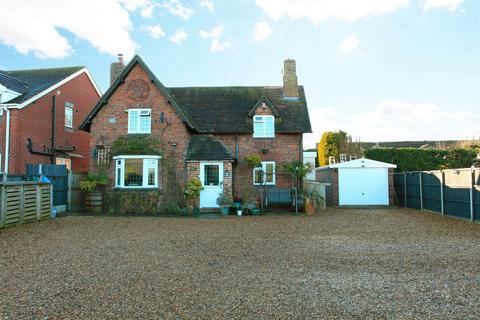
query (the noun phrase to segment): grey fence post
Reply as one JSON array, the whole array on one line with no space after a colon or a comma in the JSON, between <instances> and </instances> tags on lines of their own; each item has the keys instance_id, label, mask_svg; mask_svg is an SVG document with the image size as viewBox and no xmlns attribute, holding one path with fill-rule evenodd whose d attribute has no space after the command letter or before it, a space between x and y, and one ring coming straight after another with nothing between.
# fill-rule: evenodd
<instances>
[{"instance_id":1,"label":"grey fence post","mask_svg":"<svg viewBox=\"0 0 480 320\"><path fill-rule=\"evenodd\" d=\"M5 186L1 186L0 197L0 228L2 228L5 226L6 222L6 213L7 215L6 208L6 188Z\"/></svg>"},{"instance_id":2,"label":"grey fence post","mask_svg":"<svg viewBox=\"0 0 480 320\"><path fill-rule=\"evenodd\" d=\"M50 194L50 215L49 219L50 218L52 217L54 208L53 203L53 183L50 183L49 186L50 186L49 190Z\"/></svg>"},{"instance_id":3,"label":"grey fence post","mask_svg":"<svg viewBox=\"0 0 480 320\"><path fill-rule=\"evenodd\" d=\"M20 185L19 200L19 224L23 224L24 220L24 213L25 209L24 198L25 194L24 189L24 184Z\"/></svg>"},{"instance_id":4,"label":"grey fence post","mask_svg":"<svg viewBox=\"0 0 480 320\"><path fill-rule=\"evenodd\" d=\"M475 181L474 180L474 173L473 168L470 168L470 219L473 223L474 219L474 214L473 197L473 186Z\"/></svg>"},{"instance_id":5,"label":"grey fence post","mask_svg":"<svg viewBox=\"0 0 480 320\"><path fill-rule=\"evenodd\" d=\"M42 185L38 184L36 186L36 219L39 221L41 217L41 186Z\"/></svg>"},{"instance_id":6,"label":"grey fence post","mask_svg":"<svg viewBox=\"0 0 480 320\"><path fill-rule=\"evenodd\" d=\"M404 206L406 209L407 205L407 175L404 171Z\"/></svg>"},{"instance_id":7,"label":"grey fence post","mask_svg":"<svg viewBox=\"0 0 480 320\"><path fill-rule=\"evenodd\" d=\"M444 212L444 173L441 169L440 171L440 193L441 207L441 211L442 215L446 214Z\"/></svg>"},{"instance_id":8,"label":"grey fence post","mask_svg":"<svg viewBox=\"0 0 480 320\"><path fill-rule=\"evenodd\" d=\"M420 205L422 211L423 209L423 198L422 181L422 172L419 172L419 183L420 199Z\"/></svg>"}]
</instances>

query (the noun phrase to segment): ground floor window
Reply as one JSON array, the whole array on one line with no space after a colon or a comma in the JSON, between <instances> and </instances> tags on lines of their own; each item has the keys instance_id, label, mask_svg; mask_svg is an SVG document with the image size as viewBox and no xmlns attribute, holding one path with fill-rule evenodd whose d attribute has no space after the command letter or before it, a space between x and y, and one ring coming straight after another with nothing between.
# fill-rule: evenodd
<instances>
[{"instance_id":1,"label":"ground floor window","mask_svg":"<svg viewBox=\"0 0 480 320\"><path fill-rule=\"evenodd\" d=\"M253 177L254 185L262 185L260 184L269 185L275 185L275 162L273 161L264 161L261 163L261 167L255 168L253 170Z\"/></svg>"},{"instance_id":2,"label":"ground floor window","mask_svg":"<svg viewBox=\"0 0 480 320\"><path fill-rule=\"evenodd\" d=\"M113 158L116 164L115 171L115 187L120 188L158 188L158 161L160 156L137 155L133 156L126 155L124 156L116 156Z\"/></svg>"}]
</instances>

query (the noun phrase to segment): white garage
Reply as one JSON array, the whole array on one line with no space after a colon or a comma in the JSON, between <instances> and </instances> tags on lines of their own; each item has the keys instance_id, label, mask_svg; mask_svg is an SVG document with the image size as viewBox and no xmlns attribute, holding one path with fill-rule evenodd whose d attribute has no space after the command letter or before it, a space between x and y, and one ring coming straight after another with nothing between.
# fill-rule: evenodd
<instances>
[{"instance_id":1,"label":"white garage","mask_svg":"<svg viewBox=\"0 0 480 320\"><path fill-rule=\"evenodd\" d=\"M331 198L326 201L334 206L386 206L390 204L391 200L389 193L390 187L393 182L389 177L389 173L396 165L363 158L360 159L334 164L321 168L317 173L317 182L319 177L328 177L328 181L319 181L321 182L330 182L331 189L327 196ZM322 173L319 176L318 172Z\"/></svg>"}]
</instances>

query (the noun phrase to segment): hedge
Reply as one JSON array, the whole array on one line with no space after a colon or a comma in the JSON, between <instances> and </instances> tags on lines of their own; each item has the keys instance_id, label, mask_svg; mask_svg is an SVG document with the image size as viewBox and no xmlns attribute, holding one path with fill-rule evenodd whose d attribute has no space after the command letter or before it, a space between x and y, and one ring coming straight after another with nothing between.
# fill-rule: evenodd
<instances>
[{"instance_id":1,"label":"hedge","mask_svg":"<svg viewBox=\"0 0 480 320\"><path fill-rule=\"evenodd\" d=\"M364 151L364 156L369 159L395 164L397 165L397 172L410 171L422 171L443 169L464 168L470 167L473 163L476 156L476 151L473 149L455 148L447 150L429 149L401 148L372 148Z\"/></svg>"}]
</instances>

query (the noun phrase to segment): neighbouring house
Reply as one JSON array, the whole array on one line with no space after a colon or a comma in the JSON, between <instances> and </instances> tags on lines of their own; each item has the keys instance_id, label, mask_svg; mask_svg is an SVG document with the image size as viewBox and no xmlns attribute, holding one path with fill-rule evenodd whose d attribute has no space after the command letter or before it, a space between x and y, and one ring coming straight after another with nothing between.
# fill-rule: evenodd
<instances>
[{"instance_id":1,"label":"neighbouring house","mask_svg":"<svg viewBox=\"0 0 480 320\"><path fill-rule=\"evenodd\" d=\"M338 163L320 167L315 169L316 181L329 184L326 190L327 201L327 206L386 206L394 204L394 197L393 172L397 165L363 158L360 159Z\"/></svg>"},{"instance_id":2,"label":"neighbouring house","mask_svg":"<svg viewBox=\"0 0 480 320\"><path fill-rule=\"evenodd\" d=\"M303 163L306 164L310 164L312 171L308 173L307 174L305 178L306 180L315 181L315 172L314 170L316 166L317 151L314 149L308 149L303 152Z\"/></svg>"},{"instance_id":3,"label":"neighbouring house","mask_svg":"<svg viewBox=\"0 0 480 320\"><path fill-rule=\"evenodd\" d=\"M75 172L87 172L89 168L89 153L90 137L89 133L78 129L81 122L88 114L101 95L101 94L85 66L24 70L0 71L0 172L5 172L9 174L25 174L27 164L64 164Z\"/></svg>"},{"instance_id":4,"label":"neighbouring house","mask_svg":"<svg viewBox=\"0 0 480 320\"><path fill-rule=\"evenodd\" d=\"M125 67L120 59L111 66L111 85L82 124L80 128L91 133L91 171L107 170L111 181L110 188L114 191L129 190L160 191L163 202L159 201L160 210L168 203L182 198L181 190L189 179L199 178L205 187L200 196L200 206L205 209L218 207L216 200L221 193L240 196L248 190L259 193L255 188L262 184L270 188L290 190L292 186L292 175L278 172L279 165L285 162L302 161L303 143L303 133L311 132L311 128L304 89L297 84L295 60L284 61L283 86L221 87L165 87L157 78L139 56L135 56ZM245 158L250 155L259 155L262 161L261 168L253 169L247 166Z\"/></svg>"}]
</instances>

